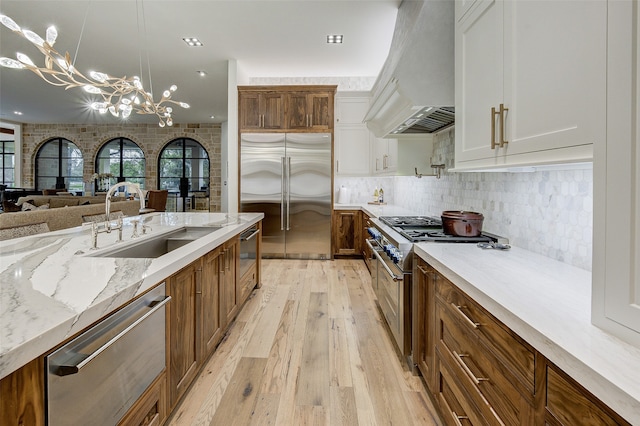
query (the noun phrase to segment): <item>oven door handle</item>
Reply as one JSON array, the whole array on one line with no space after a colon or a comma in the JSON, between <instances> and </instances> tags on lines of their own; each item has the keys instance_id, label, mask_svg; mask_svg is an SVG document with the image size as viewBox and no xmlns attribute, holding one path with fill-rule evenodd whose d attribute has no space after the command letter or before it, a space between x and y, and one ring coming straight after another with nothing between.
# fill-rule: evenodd
<instances>
[{"instance_id":1,"label":"oven door handle","mask_svg":"<svg viewBox=\"0 0 640 426\"><path fill-rule=\"evenodd\" d=\"M378 247L377 249L373 247L373 245L369 242L372 240L366 240L367 245L371 248L374 255L376 257L379 262L384 268L388 274L393 280L394 281L400 281L404 278L395 274L391 270L386 264L384 260L379 253L381 251Z\"/></svg>"}]
</instances>

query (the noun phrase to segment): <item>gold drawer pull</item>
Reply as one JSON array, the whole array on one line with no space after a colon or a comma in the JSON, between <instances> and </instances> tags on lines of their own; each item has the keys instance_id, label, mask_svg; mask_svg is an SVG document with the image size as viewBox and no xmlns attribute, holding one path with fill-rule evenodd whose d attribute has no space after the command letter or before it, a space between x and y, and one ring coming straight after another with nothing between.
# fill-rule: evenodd
<instances>
[{"instance_id":1,"label":"gold drawer pull","mask_svg":"<svg viewBox=\"0 0 640 426\"><path fill-rule=\"evenodd\" d=\"M489 381L489 379L487 378L480 378L476 377L464 361L462 357L467 357L470 355L464 354L459 354L455 351L453 351L453 353L460 365L471 380L477 385L479 385L481 381Z\"/></svg>"},{"instance_id":2,"label":"gold drawer pull","mask_svg":"<svg viewBox=\"0 0 640 426\"><path fill-rule=\"evenodd\" d=\"M452 302L451 304L452 306L472 328L476 329L482 324L472 321L462 310L462 308L466 308L466 306L461 306L456 304Z\"/></svg>"},{"instance_id":3,"label":"gold drawer pull","mask_svg":"<svg viewBox=\"0 0 640 426\"><path fill-rule=\"evenodd\" d=\"M454 411L452 411L452 412L456 425L461 426L463 426L461 422L461 420L467 420L469 419L468 416L461 415L463 416L457 415L458 414Z\"/></svg>"},{"instance_id":4,"label":"gold drawer pull","mask_svg":"<svg viewBox=\"0 0 640 426\"><path fill-rule=\"evenodd\" d=\"M417 267L420 271L422 273L426 275L427 273L428 275L428 271L421 266L419 264Z\"/></svg>"}]
</instances>

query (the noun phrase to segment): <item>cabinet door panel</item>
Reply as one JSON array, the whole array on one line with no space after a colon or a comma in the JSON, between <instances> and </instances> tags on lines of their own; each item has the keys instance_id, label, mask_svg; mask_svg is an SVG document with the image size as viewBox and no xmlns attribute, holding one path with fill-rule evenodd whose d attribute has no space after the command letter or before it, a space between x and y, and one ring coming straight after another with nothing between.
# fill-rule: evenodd
<instances>
[{"instance_id":1,"label":"cabinet door panel","mask_svg":"<svg viewBox=\"0 0 640 426\"><path fill-rule=\"evenodd\" d=\"M168 291L173 300L168 305L169 339L169 364L170 406L172 406L186 390L191 382L195 377L200 357L200 346L198 317L200 313L198 307L197 294L200 290L197 276L200 265L192 264L171 277L168 281Z\"/></svg>"},{"instance_id":2,"label":"cabinet door panel","mask_svg":"<svg viewBox=\"0 0 640 426\"><path fill-rule=\"evenodd\" d=\"M239 97L240 115L240 129L259 129L261 126L261 117L260 100L261 96L257 93L240 93Z\"/></svg>"},{"instance_id":3,"label":"cabinet door panel","mask_svg":"<svg viewBox=\"0 0 640 426\"><path fill-rule=\"evenodd\" d=\"M594 160L594 222L600 226L594 226L593 323L636 345L640 345L640 237L640 93L640 56L637 52L640 48L640 7L637 2L609 2L607 109L607 143L594 146L596 153Z\"/></svg>"},{"instance_id":4,"label":"cabinet door panel","mask_svg":"<svg viewBox=\"0 0 640 426\"><path fill-rule=\"evenodd\" d=\"M218 248L206 255L203 262L202 285L202 340L203 358L207 357L214 349L222 337L221 329L220 306L220 297L219 293L221 274L222 249Z\"/></svg>"},{"instance_id":5,"label":"cabinet door panel","mask_svg":"<svg viewBox=\"0 0 640 426\"><path fill-rule=\"evenodd\" d=\"M499 106L503 97L503 29L503 14L504 2L490 0L479 2L457 26L455 44L456 66L456 129L455 154L456 162L472 159L496 157L497 151L491 149L491 123L494 119L491 115L491 108ZM463 6L460 2L456 2L457 9Z\"/></svg>"},{"instance_id":6,"label":"cabinet door panel","mask_svg":"<svg viewBox=\"0 0 640 426\"><path fill-rule=\"evenodd\" d=\"M505 120L507 145L503 155L509 155L588 144L603 140L604 121L603 116L606 86L606 2L543 2L509 1L504 3L505 10L504 47L505 56L504 105L509 108Z\"/></svg>"},{"instance_id":7,"label":"cabinet door panel","mask_svg":"<svg viewBox=\"0 0 640 426\"><path fill-rule=\"evenodd\" d=\"M280 129L283 127L284 119L284 96L279 93L265 93L262 98L263 102L262 115L263 113L263 121L262 125L264 129Z\"/></svg>"},{"instance_id":8,"label":"cabinet door panel","mask_svg":"<svg viewBox=\"0 0 640 426\"><path fill-rule=\"evenodd\" d=\"M288 120L288 129L306 129L309 125L309 121L307 103L307 94L303 93L293 93L288 96L288 108L287 112Z\"/></svg>"},{"instance_id":9,"label":"cabinet door panel","mask_svg":"<svg viewBox=\"0 0 640 426\"><path fill-rule=\"evenodd\" d=\"M336 174L348 176L359 175L369 175L369 156L370 132L364 125L338 125L335 130L335 146L336 166L335 170Z\"/></svg>"}]
</instances>

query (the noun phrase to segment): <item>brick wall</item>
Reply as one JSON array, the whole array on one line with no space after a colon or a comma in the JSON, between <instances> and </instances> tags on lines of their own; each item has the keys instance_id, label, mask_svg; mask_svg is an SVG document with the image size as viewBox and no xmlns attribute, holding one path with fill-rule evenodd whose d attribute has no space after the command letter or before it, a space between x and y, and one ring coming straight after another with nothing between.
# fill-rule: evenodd
<instances>
[{"instance_id":1,"label":"brick wall","mask_svg":"<svg viewBox=\"0 0 640 426\"><path fill-rule=\"evenodd\" d=\"M95 125L59 124L24 124L22 136L22 173L23 187L35 187L35 156L41 145L52 138L62 137L75 143L82 152L84 160L84 181L88 181L94 172L96 155L103 144L116 137L124 137L133 141L143 150L146 160L146 174L145 187L150 190L157 187L157 169L158 157L163 147L174 139L184 137L196 140L206 149L210 160L210 208L211 212L220 211L221 201L221 129L219 124L175 124L171 127L160 128L155 124L129 124Z\"/></svg>"}]
</instances>

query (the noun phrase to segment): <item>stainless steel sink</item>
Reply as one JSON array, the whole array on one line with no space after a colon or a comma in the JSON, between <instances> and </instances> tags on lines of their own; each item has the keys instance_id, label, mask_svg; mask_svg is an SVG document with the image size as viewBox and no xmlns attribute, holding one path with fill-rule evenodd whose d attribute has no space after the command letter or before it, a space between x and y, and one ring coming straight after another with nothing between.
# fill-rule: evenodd
<instances>
[{"instance_id":1,"label":"stainless steel sink","mask_svg":"<svg viewBox=\"0 0 640 426\"><path fill-rule=\"evenodd\" d=\"M187 226L146 239L129 243L124 246L120 244L115 247L95 253L89 253L90 257L140 258L157 258L187 244L222 228L218 226L199 227Z\"/></svg>"}]
</instances>

